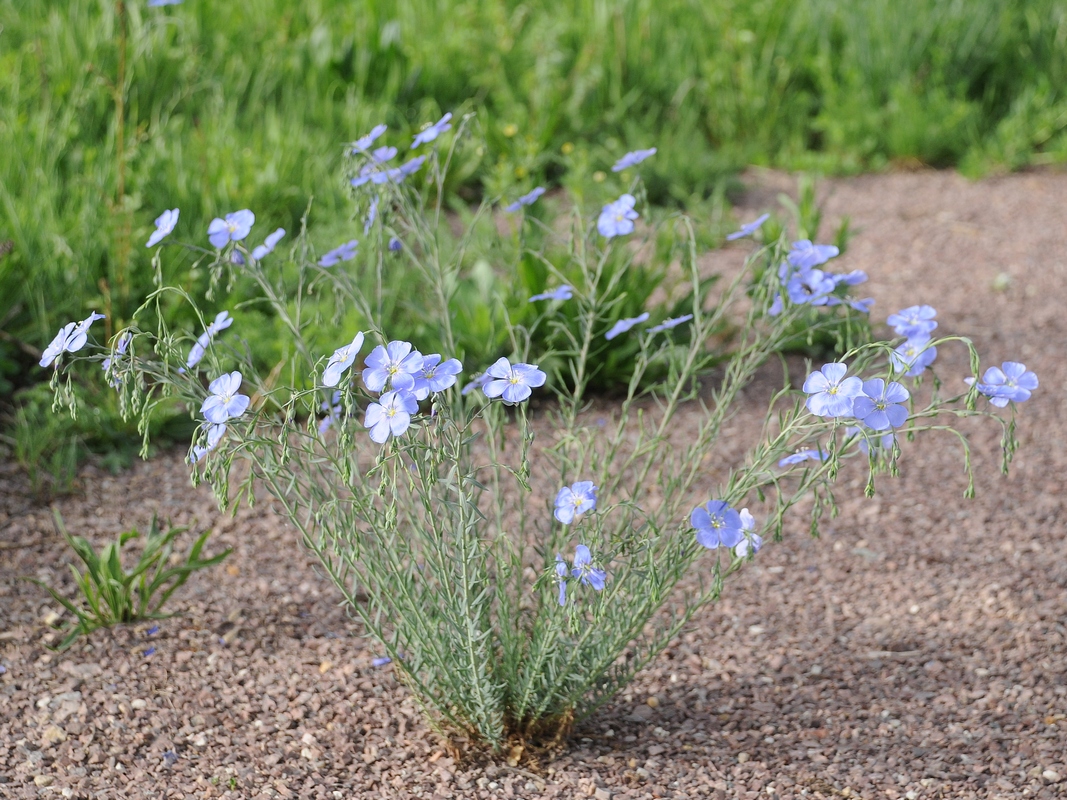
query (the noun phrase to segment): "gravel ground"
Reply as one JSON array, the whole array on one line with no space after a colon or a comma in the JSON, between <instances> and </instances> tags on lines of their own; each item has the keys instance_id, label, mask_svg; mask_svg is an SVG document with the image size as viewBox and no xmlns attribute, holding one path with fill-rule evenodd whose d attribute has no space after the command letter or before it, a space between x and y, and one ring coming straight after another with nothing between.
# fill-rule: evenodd
<instances>
[{"instance_id":1,"label":"gravel ground","mask_svg":"<svg viewBox=\"0 0 1067 800\"><path fill-rule=\"evenodd\" d=\"M71 557L53 533L49 509L33 504L25 482L12 466L0 466L0 703L0 796L247 798L729 797L1048 798L1067 796L1067 556L1063 480L1067 465L1067 433L1060 392L1067 388L1063 283L1067 269L1067 175L1046 171L971 183L951 173L923 172L831 181L823 186L829 224L848 213L859 232L840 267L868 270L878 325L895 309L922 301L938 306L941 330L972 336L988 363L1019 359L1038 372L1042 386L1021 413L1019 452L1010 477L1000 476L997 432L989 426L973 426L978 498L966 502L958 452L948 439L927 438L905 446L900 478L882 481L875 499L862 498L863 475L851 467L840 476L841 514L813 541L799 518L782 543L768 547L627 694L578 732L570 748L535 770L455 763L424 724L390 669L372 668L373 652L338 605L338 595L299 548L295 534L263 506L221 517L207 492L191 490L178 452L116 476L88 466L79 477L83 492L58 503L70 529L99 541L131 525L146 525L153 513L214 531L211 547L236 550L223 567L195 577L171 600L175 616L150 635L147 626L99 632L61 655L45 649L45 617L55 606L37 586L14 579L25 574L70 586L65 564ZM734 454L758 432L770 376L754 384L722 447ZM740 210L745 219L770 206L783 176L760 173ZM939 359L939 374L952 381L967 370L963 354L946 350ZM739 259L740 250L710 259Z\"/></svg>"}]
</instances>

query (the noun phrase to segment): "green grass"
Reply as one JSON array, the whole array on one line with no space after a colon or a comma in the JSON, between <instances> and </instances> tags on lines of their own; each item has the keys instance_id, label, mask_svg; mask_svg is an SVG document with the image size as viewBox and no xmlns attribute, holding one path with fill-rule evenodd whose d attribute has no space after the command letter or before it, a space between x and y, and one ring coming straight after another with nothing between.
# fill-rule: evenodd
<instances>
[{"instance_id":1,"label":"green grass","mask_svg":"<svg viewBox=\"0 0 1067 800\"><path fill-rule=\"evenodd\" d=\"M645 171L651 198L662 205L688 205L713 193L732 172L747 162L835 172L878 169L897 161L960 166L971 173L1067 159L1067 7L1056 0L830 0L797 3L786 0L577 0L568 4L493 0L405 1L186 0L182 5L149 10L142 0L127 0L125 83L117 87L123 29L115 0L0 0L0 245L10 238L14 247L0 262L0 393L25 377L32 362L17 342L43 347L62 323L95 307L122 324L150 284L150 257L143 245L161 209L180 206L184 231L203 231L213 215L252 207L263 224L294 229L313 196L315 232L324 249L359 232L339 170L344 144L385 119L395 143L444 110L476 111L485 147L471 148L454 189L462 199L519 191L542 181L563 185L583 201L616 157L629 148L658 146ZM183 262L169 267L172 280L189 266ZM116 102L123 102L121 145Z\"/></svg>"}]
</instances>

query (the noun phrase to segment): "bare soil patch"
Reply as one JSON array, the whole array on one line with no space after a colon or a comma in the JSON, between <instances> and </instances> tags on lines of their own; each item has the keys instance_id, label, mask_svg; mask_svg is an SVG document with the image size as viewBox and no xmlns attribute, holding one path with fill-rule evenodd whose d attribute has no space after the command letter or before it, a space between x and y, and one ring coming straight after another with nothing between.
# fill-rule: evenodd
<instances>
[{"instance_id":1,"label":"bare soil patch","mask_svg":"<svg viewBox=\"0 0 1067 800\"><path fill-rule=\"evenodd\" d=\"M211 548L235 548L224 567L195 577L171 600L175 616L149 636L147 625L95 634L61 655L44 648L44 616L55 607L42 590L15 577L30 574L69 587L69 552L53 532L49 509L33 505L25 481L10 465L0 468L0 691L0 796L243 798L733 797L1050 798L1067 795L1067 550L1064 478L1067 468L1065 279L1067 275L1067 175L1053 172L1022 174L973 183L949 172L920 172L826 182L828 224L848 213L859 232L841 266L868 271L878 325L896 309L923 301L938 307L941 330L973 337L989 365L1019 359L1038 373L1042 387L1021 411L1021 448L1009 478L999 475L998 433L990 426L970 427L978 474L978 498L967 502L959 452L948 437L906 442L900 479L882 481L875 499L861 497L865 474L848 470L839 481L840 515L813 541L799 517L781 544L769 545L661 660L576 736L571 749L534 770L456 764L441 748L388 668L372 668L376 654L338 604L339 595L300 548L295 533L265 505L220 516L208 491L190 489L182 452L170 454L116 477L89 466L80 476L82 493L58 503L70 530L100 542L131 525L146 526L152 513L214 532ZM710 459L707 491L758 432L771 382L771 375L746 392L747 401L724 440L722 459ZM756 175L742 214L771 206L778 175ZM937 366L944 381L960 381L968 368L963 350L944 349Z\"/></svg>"}]
</instances>

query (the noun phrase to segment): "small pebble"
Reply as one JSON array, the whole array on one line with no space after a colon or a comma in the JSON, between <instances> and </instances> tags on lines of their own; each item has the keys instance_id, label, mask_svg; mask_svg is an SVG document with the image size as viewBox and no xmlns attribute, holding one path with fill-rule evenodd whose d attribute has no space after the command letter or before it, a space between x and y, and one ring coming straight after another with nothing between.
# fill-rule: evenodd
<instances>
[{"instance_id":1,"label":"small pebble","mask_svg":"<svg viewBox=\"0 0 1067 800\"><path fill-rule=\"evenodd\" d=\"M1060 774L1054 770L1051 769L1047 769L1042 772L1042 778L1047 781L1051 783L1058 783L1062 779Z\"/></svg>"},{"instance_id":2,"label":"small pebble","mask_svg":"<svg viewBox=\"0 0 1067 800\"><path fill-rule=\"evenodd\" d=\"M654 708L658 707L659 703L658 699L654 696L650 696L646 701L646 703L649 707Z\"/></svg>"},{"instance_id":3,"label":"small pebble","mask_svg":"<svg viewBox=\"0 0 1067 800\"><path fill-rule=\"evenodd\" d=\"M739 763L747 763L750 759L750 755L746 752L742 752L738 754L737 759Z\"/></svg>"},{"instance_id":4,"label":"small pebble","mask_svg":"<svg viewBox=\"0 0 1067 800\"><path fill-rule=\"evenodd\" d=\"M142 699L135 699L131 701L131 707L134 709L142 709L146 708L147 704L146 700Z\"/></svg>"}]
</instances>

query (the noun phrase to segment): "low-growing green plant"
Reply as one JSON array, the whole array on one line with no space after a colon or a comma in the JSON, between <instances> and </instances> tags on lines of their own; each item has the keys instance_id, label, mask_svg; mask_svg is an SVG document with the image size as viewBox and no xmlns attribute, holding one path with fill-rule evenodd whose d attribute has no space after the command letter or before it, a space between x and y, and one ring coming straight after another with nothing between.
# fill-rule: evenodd
<instances>
[{"instance_id":1,"label":"low-growing green plant","mask_svg":"<svg viewBox=\"0 0 1067 800\"><path fill-rule=\"evenodd\" d=\"M532 319L509 327L511 352L462 380L452 304L462 274L465 234L456 243L442 235L441 214L451 150L437 147L445 118L421 133L415 158L396 168L363 144L356 174L378 176L359 185L358 202L376 208L363 242L378 277L345 268L356 258L350 242L318 258L304 234L292 249L295 264L279 263L267 239L255 247L251 212L244 209L212 222L205 266L218 284L230 277L252 282L288 331L287 357L264 376L229 327L228 310L199 314L205 332L196 340L162 326L151 332L134 322L103 351L84 350L94 317L65 326L45 353L42 366L57 365L52 382L58 409L73 403L62 375L73 361L107 359L124 411L145 426L158 403L180 401L201 424L189 453L195 482L208 482L226 507L266 491L295 527L378 646L442 735L518 759L524 751L557 741L612 698L756 555L766 537L780 538L788 511L810 497L812 532L835 505L831 487L851 461L866 469L869 496L879 475L895 474L898 454L916 434L936 431L958 438L970 473L970 449L952 421L980 415L1002 424L1004 470L1015 452L1014 409L1038 385L1035 375L1013 361L979 374L978 356L968 339L951 335L934 341L935 309L919 304L889 317L895 340L842 342L842 358L809 373L800 391L787 384L774 396L763 434L714 488L705 477L723 426L755 371L781 351L802 318L814 330L843 330L840 319L864 315L870 303L849 294L867 276L829 271L837 247L779 237L756 249L714 300L706 295L694 230L681 215L649 224L640 181L595 214L577 201L554 220L524 214L541 199L527 194L515 209L545 243L522 254L545 268ZM620 288L660 235L672 236L689 287L686 314L662 320L646 309L620 319ZM386 296L421 296L436 353L392 337L376 315ZM609 409L589 407L589 383L620 346L635 350L625 394ZM943 380L932 371L938 347L951 343L967 348L972 375ZM713 377L707 368L719 358L708 337L738 314L734 351ZM141 308L146 320L162 319L155 306L187 292L161 283ZM488 199L472 213L467 233L493 211ZM410 265L403 284L391 280L394 257ZM635 167L649 154L635 151L619 160ZM763 219L745 225L735 238L756 232ZM229 483L239 460L245 464L236 487ZM174 227L162 217L157 241ZM350 311L371 324L351 325ZM1011 404L1009 420L994 413Z\"/></svg>"},{"instance_id":2,"label":"low-growing green plant","mask_svg":"<svg viewBox=\"0 0 1067 800\"><path fill-rule=\"evenodd\" d=\"M230 554L230 548L205 560L199 556L211 532L204 531L192 545L184 560L171 567L171 558L175 539L189 528L169 526L163 531L154 514L136 565L128 572L122 563L123 548L131 541L142 537L136 528L120 534L117 540L104 546L99 555L85 538L68 533L58 509L53 508L55 527L85 566L83 571L70 564L78 593L76 599L68 599L54 588L37 579L30 579L47 590L76 620L67 626L64 637L55 649L65 650L80 636L87 635L99 628L145 620L163 619L172 615L162 613L162 608L173 593L184 584L192 573L218 564Z\"/></svg>"}]
</instances>

